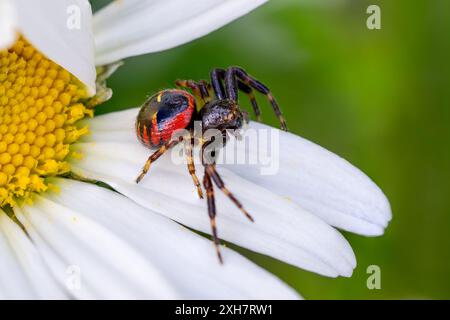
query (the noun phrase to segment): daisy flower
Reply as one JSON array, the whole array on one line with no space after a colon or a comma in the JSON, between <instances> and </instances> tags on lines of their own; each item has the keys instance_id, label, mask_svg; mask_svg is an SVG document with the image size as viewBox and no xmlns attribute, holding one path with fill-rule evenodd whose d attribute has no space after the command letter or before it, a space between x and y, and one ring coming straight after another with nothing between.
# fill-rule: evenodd
<instances>
[{"instance_id":1,"label":"daisy flower","mask_svg":"<svg viewBox=\"0 0 450 320\"><path fill-rule=\"evenodd\" d=\"M127 57L168 49L195 39L215 30L261 5L265 0L198 0L194 2L181 0L128 0L114 1L93 16L88 0L0 0L0 298L101 299L115 298L180 299L250 298L295 299L301 296L274 276L231 249L222 248L225 264L219 265L209 240L185 227L210 233L205 203L196 197L184 165L176 165L166 157L158 161L147 178L137 185L134 181L149 153L136 139L133 126L138 109L134 109L93 117L93 108L110 97L112 92L105 85L105 80L117 67L116 62ZM363 173L341 158L312 143L290 133L279 132L280 163L277 175L261 176L257 167L249 165L229 165L218 168L230 188L255 216L255 224L244 220L229 203L218 194L220 237L225 240L325 276L350 276L356 265L355 257L349 244L334 227L368 236L381 235L391 218L389 203L379 188ZM236 143L240 153L256 154L255 146ZM250 123L250 128L267 129L263 124Z\"/></svg>"}]
</instances>

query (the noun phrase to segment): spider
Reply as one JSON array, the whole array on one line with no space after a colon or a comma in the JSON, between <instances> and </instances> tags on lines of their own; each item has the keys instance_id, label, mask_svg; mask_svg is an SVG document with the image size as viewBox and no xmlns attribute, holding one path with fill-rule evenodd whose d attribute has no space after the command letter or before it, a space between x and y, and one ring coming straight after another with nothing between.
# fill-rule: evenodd
<instances>
[{"instance_id":1,"label":"spider","mask_svg":"<svg viewBox=\"0 0 450 320\"><path fill-rule=\"evenodd\" d=\"M257 120L261 120L261 113L254 94L254 90L266 96L281 124L281 129L287 131L287 126L277 103L269 89L263 84L239 67L230 67L226 69L217 68L212 70L210 74L210 83L206 81L176 80L177 89L168 89L160 91L146 100L139 111L136 121L136 133L139 141L148 148L157 148L155 152L149 157L136 181L138 184L149 170L151 164L171 148L181 142L185 143L188 170L196 187L199 197L203 198L202 188L196 174L193 156L193 148L195 144L194 130L194 121L201 121L203 134L207 129L219 129L224 140L223 145L227 142L227 130L240 130L248 120L247 113L241 110L238 103L238 91L244 92L249 98ZM203 186L206 192L208 213L212 231L212 238L219 261L224 263L219 248L220 244L216 224L216 209L213 182L240 210L250 221L254 221L252 217L244 208L240 201L228 190L216 169L215 161L206 161L205 149L212 141L205 141L201 139L201 157L204 170ZM181 129L186 129L190 134L175 138L174 132ZM198 110L196 106L197 101L202 105ZM191 90L193 94L186 91Z\"/></svg>"}]
</instances>

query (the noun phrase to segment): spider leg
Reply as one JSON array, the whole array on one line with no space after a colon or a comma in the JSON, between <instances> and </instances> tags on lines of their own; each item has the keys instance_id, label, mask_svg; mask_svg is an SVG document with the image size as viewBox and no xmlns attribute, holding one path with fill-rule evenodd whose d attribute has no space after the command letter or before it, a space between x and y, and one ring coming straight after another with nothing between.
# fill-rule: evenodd
<instances>
[{"instance_id":1,"label":"spider leg","mask_svg":"<svg viewBox=\"0 0 450 320\"><path fill-rule=\"evenodd\" d=\"M211 141L208 141L202 144L202 164L204 165L205 169L203 181L207 196L208 213L210 218L213 239L216 250L220 263L223 263L222 257L220 253L219 247L220 243L217 233L216 220L216 208L215 203L213 181L216 185L243 213L250 221L254 222L253 218L248 213L243 207L242 205L226 187L223 181L218 173L215 168L214 160L208 160L205 155L205 151L207 147L211 144ZM214 159L214 152L216 151L212 151L211 154Z\"/></svg>"},{"instance_id":2,"label":"spider leg","mask_svg":"<svg viewBox=\"0 0 450 320\"><path fill-rule=\"evenodd\" d=\"M206 99L207 101L211 100L211 96L210 92L212 91L212 87L211 84L204 80L200 80L198 83L200 90L202 94Z\"/></svg>"},{"instance_id":3,"label":"spider leg","mask_svg":"<svg viewBox=\"0 0 450 320\"><path fill-rule=\"evenodd\" d=\"M139 183L146 174L148 171L152 162L154 162L167 151L174 146L183 140L184 137L180 136L177 140L169 140L151 155L146 162L142 170L141 174L137 177L136 182L137 183Z\"/></svg>"},{"instance_id":4,"label":"spider leg","mask_svg":"<svg viewBox=\"0 0 450 320\"><path fill-rule=\"evenodd\" d=\"M176 86L178 87L191 89L195 96L196 96L203 99L203 96L199 86L198 83L192 80L184 80L180 79L175 81Z\"/></svg>"},{"instance_id":5,"label":"spider leg","mask_svg":"<svg viewBox=\"0 0 450 320\"><path fill-rule=\"evenodd\" d=\"M211 71L210 77L211 79L211 84L217 99L222 100L227 98L226 93L223 86L222 80L224 79L225 71L224 69L216 68Z\"/></svg>"},{"instance_id":6,"label":"spider leg","mask_svg":"<svg viewBox=\"0 0 450 320\"><path fill-rule=\"evenodd\" d=\"M205 103L209 101L210 99L210 90L212 89L210 84L204 80L201 80L197 82L192 80L176 80L175 84L178 87L191 89L193 93L197 98L202 100Z\"/></svg>"},{"instance_id":7,"label":"spider leg","mask_svg":"<svg viewBox=\"0 0 450 320\"><path fill-rule=\"evenodd\" d=\"M226 70L217 68L211 72L211 80L212 86L215 92L220 100L219 96L225 97L226 95L222 82L225 80ZM257 121L261 121L261 112L254 95L253 90L250 86L246 85L243 81L238 79L237 81L238 89L244 92L249 98L253 108ZM236 100L237 98L237 91L236 93Z\"/></svg>"},{"instance_id":8,"label":"spider leg","mask_svg":"<svg viewBox=\"0 0 450 320\"><path fill-rule=\"evenodd\" d=\"M229 99L237 102L238 100L238 93L237 80L236 82L237 77L235 75L235 70L232 66L226 70L224 78L226 91Z\"/></svg>"},{"instance_id":9,"label":"spider leg","mask_svg":"<svg viewBox=\"0 0 450 320\"><path fill-rule=\"evenodd\" d=\"M238 85L239 89L245 93L249 98L253 108L256 118L257 122L261 122L261 112L256 100L255 96L254 96L252 88L240 81L238 81Z\"/></svg>"},{"instance_id":10,"label":"spider leg","mask_svg":"<svg viewBox=\"0 0 450 320\"><path fill-rule=\"evenodd\" d=\"M237 198L228 190L219 174L218 173L214 164L207 164L205 167L205 171L212 179L218 188L237 206L240 210L250 221L254 222L254 220L250 214L243 208L243 206Z\"/></svg>"},{"instance_id":11,"label":"spider leg","mask_svg":"<svg viewBox=\"0 0 450 320\"><path fill-rule=\"evenodd\" d=\"M238 89L237 91L236 81L240 80L248 86L265 95L266 95L276 115L280 122L281 128L282 130L287 131L287 127L286 122L282 114L278 104L272 94L270 90L263 84L252 76L248 75L246 71L241 68L237 67L231 67L227 69L225 76L226 88L230 99L237 101Z\"/></svg>"},{"instance_id":12,"label":"spider leg","mask_svg":"<svg viewBox=\"0 0 450 320\"><path fill-rule=\"evenodd\" d=\"M203 194L200 183L197 176L196 175L195 167L193 155L193 149L195 141L195 139L192 130L191 131L189 135L189 139L186 141L185 146L187 160L188 170L191 176L195 186L196 186L199 198L203 199Z\"/></svg>"},{"instance_id":13,"label":"spider leg","mask_svg":"<svg viewBox=\"0 0 450 320\"><path fill-rule=\"evenodd\" d=\"M205 172L203 180L203 184L205 188L207 197L207 201L208 213L210 220L211 227L212 231L212 237L218 258L220 263L223 264L223 260L220 251L220 242L218 236L216 222L216 209L214 195L214 190L211 178L205 168Z\"/></svg>"}]
</instances>

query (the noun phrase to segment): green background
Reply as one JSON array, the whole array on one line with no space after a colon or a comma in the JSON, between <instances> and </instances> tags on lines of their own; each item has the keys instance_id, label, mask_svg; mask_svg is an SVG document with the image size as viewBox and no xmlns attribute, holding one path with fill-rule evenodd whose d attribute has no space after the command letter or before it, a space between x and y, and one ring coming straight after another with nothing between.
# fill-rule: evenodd
<instances>
[{"instance_id":1,"label":"green background","mask_svg":"<svg viewBox=\"0 0 450 320\"><path fill-rule=\"evenodd\" d=\"M115 94L111 100L98 108L98 114L138 106L146 96L162 88L171 87L176 78L206 79L211 68L240 65L270 85L286 116L290 130L323 146L347 159L366 173L382 188L390 200L394 218L383 237L369 238L345 233L357 256L358 265L351 278L325 278L240 249L246 255L284 280L307 298L371 299L450 298L450 146L450 79L449 56L450 0L427 0L421 1L393 0L379 1L273 0L266 5L226 27L203 38L178 48L159 53L127 59L125 65L108 81ZM366 26L366 9L371 3L381 6L382 30L368 30ZM368 290L366 284L368 265L380 265L382 290ZM260 98L264 111L264 122L277 125L268 105ZM93 6L98 9L108 1L94 1Z\"/></svg>"}]
</instances>

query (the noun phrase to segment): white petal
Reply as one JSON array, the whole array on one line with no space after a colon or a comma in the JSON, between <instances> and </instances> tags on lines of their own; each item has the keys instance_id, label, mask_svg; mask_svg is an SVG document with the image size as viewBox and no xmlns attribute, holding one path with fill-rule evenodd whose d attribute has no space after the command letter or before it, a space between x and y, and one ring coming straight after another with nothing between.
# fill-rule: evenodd
<instances>
[{"instance_id":1,"label":"white petal","mask_svg":"<svg viewBox=\"0 0 450 320\"><path fill-rule=\"evenodd\" d=\"M275 191L279 195L290 198L302 207L322 218L330 224L339 228L356 233L369 236L382 235L392 217L389 203L386 197L377 185L361 171L342 158L315 144L298 136L278 130L252 121L250 128L258 130L276 130L280 133L279 143L279 169L275 175L260 175L260 167L253 165L231 165L227 166L230 170L255 183ZM255 153L260 152L255 144L238 144L238 152ZM266 151L261 152L267 156Z\"/></svg>"},{"instance_id":2,"label":"white petal","mask_svg":"<svg viewBox=\"0 0 450 320\"><path fill-rule=\"evenodd\" d=\"M213 31L246 14L268 0L197 0L193 1L179 0L122 0L115 1L95 14L93 27L95 36L96 50L96 64L101 65L113 62L127 57L169 49L201 37Z\"/></svg>"},{"instance_id":3,"label":"white petal","mask_svg":"<svg viewBox=\"0 0 450 320\"><path fill-rule=\"evenodd\" d=\"M81 288L88 286L81 295L88 295L93 292L96 298L108 299L113 298L173 298L177 297L172 288L157 269L124 241L103 226L93 221L89 217L62 204L37 196L32 206L23 206L18 217L27 229L34 229L51 249L59 255L67 263L59 273L66 272L72 268L80 271L81 279ZM37 248L42 249L42 241L36 241ZM34 241L35 232L31 232L30 235ZM64 284L68 281L68 276Z\"/></svg>"},{"instance_id":4,"label":"white petal","mask_svg":"<svg viewBox=\"0 0 450 320\"><path fill-rule=\"evenodd\" d=\"M18 21L19 29L26 39L50 59L63 67L70 72L86 85L90 94L95 94L95 86L96 72L94 62L94 47L92 31L92 13L90 5L87 0L42 0L38 1L20 0L15 0L15 5L17 9Z\"/></svg>"},{"instance_id":5,"label":"white petal","mask_svg":"<svg viewBox=\"0 0 450 320\"><path fill-rule=\"evenodd\" d=\"M0 229L0 257L1 255L0 264L0 295L5 299L31 299L36 297L33 290L24 273L10 245L8 240ZM0 216L5 216L4 212L0 212ZM4 218L0 217L0 221Z\"/></svg>"},{"instance_id":6,"label":"white petal","mask_svg":"<svg viewBox=\"0 0 450 320\"><path fill-rule=\"evenodd\" d=\"M282 198L269 191L239 177L228 170L220 168L220 172L231 190L236 194L256 220L253 225L219 192L217 193L219 234L221 238L258 252L269 255L289 263L320 274L333 277L341 275L350 276L355 265L355 258L351 249L347 242L338 232L318 218L303 210L290 201ZM74 172L108 183L117 190L145 207L198 230L210 233L210 226L204 201L197 198L191 179L184 165L179 166L172 164L169 158L164 157L155 163L147 177L138 186L134 181L150 152L136 143L94 143L81 143L76 145L85 156L83 160L72 163Z\"/></svg>"},{"instance_id":7,"label":"white petal","mask_svg":"<svg viewBox=\"0 0 450 320\"><path fill-rule=\"evenodd\" d=\"M68 286L74 283L76 275L75 273L77 270L72 268L74 267L61 256L43 239L24 215L22 210L18 207L15 208L15 213L23 225L25 225L27 232L49 269L51 273L61 287L65 288L69 297L71 298L84 299L94 299L97 295L87 285L83 285L79 290L72 290L73 286Z\"/></svg>"},{"instance_id":8,"label":"white petal","mask_svg":"<svg viewBox=\"0 0 450 320\"><path fill-rule=\"evenodd\" d=\"M0 212L0 250L1 254L0 271L0 283L3 290L3 294L11 298L18 298L22 299L36 297L50 299L60 299L67 296L66 292L59 286L44 263L34 245L27 237L21 228L2 212Z\"/></svg>"},{"instance_id":9,"label":"white petal","mask_svg":"<svg viewBox=\"0 0 450 320\"><path fill-rule=\"evenodd\" d=\"M0 50L10 47L15 41L17 37L17 18L16 9L11 0L0 0Z\"/></svg>"},{"instance_id":10,"label":"white petal","mask_svg":"<svg viewBox=\"0 0 450 320\"><path fill-rule=\"evenodd\" d=\"M384 231L392 217L390 206L386 197L380 189L363 173L345 160L323 148L298 136L254 122L250 122L250 129L277 130L279 134L279 169L275 175L261 175L261 165L224 165L230 170L239 175L284 197L289 198L303 208L320 217L332 225L351 232L370 236L381 235ZM136 141L134 123L138 110L134 108L97 117L90 122L92 129L92 136L87 137L85 141L92 141L132 143ZM237 153L258 154L268 158L267 150L259 149L256 144L248 145L237 142ZM231 152L232 144L228 144L226 151Z\"/></svg>"},{"instance_id":11,"label":"white petal","mask_svg":"<svg viewBox=\"0 0 450 320\"><path fill-rule=\"evenodd\" d=\"M55 179L55 183L60 187L60 192L56 194L49 194L51 200L60 205L69 208L74 212L82 212L81 219L89 219L105 228L124 241L150 263L154 265L176 290L180 297L190 299L225 299L236 298L246 299L279 298L286 299L299 298L296 293L272 275L247 260L238 254L228 249L223 251L227 263L223 266L219 264L209 241L201 237L181 226L144 208L139 206L118 193L93 185L69 180ZM110 243L103 250L114 250L121 254L119 248Z\"/></svg>"}]
</instances>

